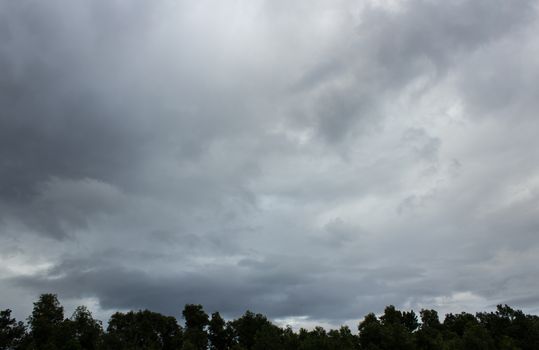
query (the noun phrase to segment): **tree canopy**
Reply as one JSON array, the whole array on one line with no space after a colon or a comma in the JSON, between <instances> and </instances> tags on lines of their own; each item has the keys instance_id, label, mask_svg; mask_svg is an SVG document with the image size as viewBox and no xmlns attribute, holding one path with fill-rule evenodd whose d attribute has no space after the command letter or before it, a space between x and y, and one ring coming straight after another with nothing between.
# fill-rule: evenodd
<instances>
[{"instance_id":1,"label":"tree canopy","mask_svg":"<svg viewBox=\"0 0 539 350\"><path fill-rule=\"evenodd\" d=\"M281 327L273 323L264 315L247 311L239 318L226 321L218 311L208 315L202 305L186 304L182 312L184 322L183 327L176 318L147 310L117 312L112 315L105 331L99 320L94 319L91 312L84 306L78 306L70 318L64 318L64 310L55 294L42 294L34 304L33 310L27 321L27 325L12 318L10 309L0 310L0 350L202 350L432 350L539 350L539 316L525 314L506 305L498 305L494 312L447 314L442 323L436 310L422 309L418 316L413 310L401 311L391 305L387 306L382 314L369 313L359 322L356 335L348 326L329 330L317 326L313 330L301 329L296 332L289 327Z\"/></svg>"}]
</instances>

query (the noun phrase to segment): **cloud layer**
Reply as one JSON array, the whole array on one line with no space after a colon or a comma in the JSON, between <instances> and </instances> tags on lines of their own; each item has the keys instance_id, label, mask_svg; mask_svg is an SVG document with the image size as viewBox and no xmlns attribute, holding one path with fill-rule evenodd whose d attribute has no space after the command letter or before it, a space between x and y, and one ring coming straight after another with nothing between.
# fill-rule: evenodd
<instances>
[{"instance_id":1,"label":"cloud layer","mask_svg":"<svg viewBox=\"0 0 539 350\"><path fill-rule=\"evenodd\" d=\"M361 318L368 311L380 312L387 303L412 308L431 307L444 311L475 310L506 302L531 312L538 312L539 201L538 78L537 2L533 1L445 1L410 0L399 2L357 1L240 1L216 4L210 1L23 1L0 4L0 250L1 308L9 307L24 317L38 293L53 291L69 304L88 301L103 318L110 310L148 308L177 316L184 303L203 303L209 311L219 310L231 318L250 308L276 319L340 323Z\"/></svg>"}]
</instances>

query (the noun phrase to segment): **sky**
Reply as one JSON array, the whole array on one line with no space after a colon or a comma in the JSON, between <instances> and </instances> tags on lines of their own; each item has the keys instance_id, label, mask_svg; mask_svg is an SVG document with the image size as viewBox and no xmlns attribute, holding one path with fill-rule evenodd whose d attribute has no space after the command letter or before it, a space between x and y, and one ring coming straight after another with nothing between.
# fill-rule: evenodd
<instances>
[{"instance_id":1,"label":"sky","mask_svg":"<svg viewBox=\"0 0 539 350\"><path fill-rule=\"evenodd\" d=\"M538 2L525 0L384 0L229 0L129 0L7 0L0 3L0 309L10 308L18 319L25 319L39 293L56 292L68 312L83 303L105 322L113 311L146 309L180 317L185 303L203 304L207 312L219 311L227 318L237 317L247 310L262 313L279 323L298 326L355 324L370 312L380 313L389 303L403 309L433 308L443 313L489 310L501 303L539 314L539 42Z\"/></svg>"}]
</instances>

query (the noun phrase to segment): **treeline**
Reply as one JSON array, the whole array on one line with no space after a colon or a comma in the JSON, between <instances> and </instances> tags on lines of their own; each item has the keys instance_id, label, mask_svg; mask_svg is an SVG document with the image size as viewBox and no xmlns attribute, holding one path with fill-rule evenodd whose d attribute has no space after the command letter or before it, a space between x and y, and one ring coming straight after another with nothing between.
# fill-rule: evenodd
<instances>
[{"instance_id":1,"label":"treeline","mask_svg":"<svg viewBox=\"0 0 539 350\"><path fill-rule=\"evenodd\" d=\"M320 326L310 331L304 329L294 332L290 327L282 328L275 325L263 315L247 311L243 316L231 321L225 321L218 312L208 315L201 305L186 305L183 310L184 326L179 325L176 318L145 310L124 313L118 312L112 315L105 331L100 321L94 319L89 310L83 306L78 307L70 318L65 318L63 308L54 294L43 294L36 302L26 324L11 318L11 310L0 311L0 349L41 350L133 350L138 349L159 350L335 350L455 350L459 349L470 350L539 350L539 316L527 315L506 305L499 305L495 312L448 314L441 323L436 310L421 310L418 317L413 311L400 311L389 305L380 317L372 313L365 316L358 326L358 334L353 334L347 326L327 331Z\"/></svg>"}]
</instances>

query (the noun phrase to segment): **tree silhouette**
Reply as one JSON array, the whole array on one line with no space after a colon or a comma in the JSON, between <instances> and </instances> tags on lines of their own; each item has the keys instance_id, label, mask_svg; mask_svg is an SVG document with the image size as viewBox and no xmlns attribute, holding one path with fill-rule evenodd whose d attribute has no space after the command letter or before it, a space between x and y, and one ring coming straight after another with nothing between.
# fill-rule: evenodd
<instances>
[{"instance_id":1,"label":"tree silhouette","mask_svg":"<svg viewBox=\"0 0 539 350\"><path fill-rule=\"evenodd\" d=\"M244 315L231 323L232 328L233 328L236 340L240 346L247 350L252 350L255 342L255 337L258 331L260 331L263 327L267 325L271 325L271 323L264 315L260 314L255 314L250 311L246 311Z\"/></svg>"},{"instance_id":2,"label":"tree silhouette","mask_svg":"<svg viewBox=\"0 0 539 350\"><path fill-rule=\"evenodd\" d=\"M223 350L230 349L233 342L233 333L230 327L226 323L224 319L220 316L219 312L213 313L209 322L208 332L208 336L210 343L210 350Z\"/></svg>"},{"instance_id":3,"label":"tree silhouette","mask_svg":"<svg viewBox=\"0 0 539 350\"><path fill-rule=\"evenodd\" d=\"M417 349L422 350L437 350L442 348L443 344L442 326L440 322L438 317L438 313L434 310L421 310L420 314L421 318L421 325L419 329L415 335L416 341L416 345Z\"/></svg>"},{"instance_id":4,"label":"tree silhouette","mask_svg":"<svg viewBox=\"0 0 539 350\"><path fill-rule=\"evenodd\" d=\"M64 319L64 311L55 294L42 294L34 304L33 312L28 318L28 329L20 322L11 317L11 310L0 311L0 350L208 350L314 350L523 350L539 350L539 316L527 315L506 305L498 305L495 312L447 314L442 324L436 311L425 309L420 312L421 323L413 311L400 311L391 305L385 308L384 312L379 318L373 313L367 314L358 326L359 333L355 336L346 325L338 329L327 330L318 326L311 330L301 329L296 333L289 327L282 328L272 323L266 316L248 311L236 320L225 321L218 312L214 312L210 319L201 305L187 304L182 313L185 320L185 332L175 318L146 310L114 313L110 318L106 332L86 307L80 305L69 319Z\"/></svg>"},{"instance_id":5,"label":"tree silhouette","mask_svg":"<svg viewBox=\"0 0 539 350\"><path fill-rule=\"evenodd\" d=\"M21 322L17 322L14 318L11 318L11 309L7 309L0 312L0 350L4 350L13 349L19 347L23 341L26 333L25 325Z\"/></svg>"},{"instance_id":6,"label":"tree silhouette","mask_svg":"<svg viewBox=\"0 0 539 350\"><path fill-rule=\"evenodd\" d=\"M166 316L147 310L142 311L123 313L118 312L112 315L107 329L107 335L105 339L105 349L160 349L167 350L180 349L182 342L182 330L174 317Z\"/></svg>"},{"instance_id":7,"label":"tree silhouette","mask_svg":"<svg viewBox=\"0 0 539 350\"><path fill-rule=\"evenodd\" d=\"M202 305L186 304L182 313L185 320L185 328L184 341L186 342L186 346L191 345L197 350L206 350L208 346L208 335L206 331L206 327L209 323L209 317L203 309Z\"/></svg>"},{"instance_id":8,"label":"tree silhouette","mask_svg":"<svg viewBox=\"0 0 539 350\"><path fill-rule=\"evenodd\" d=\"M28 321L30 328L30 337L34 348L39 350L44 349L60 349L65 342L62 336L62 324L64 320L64 311L55 294L42 294L37 302L34 303L34 307L31 316L28 317Z\"/></svg>"},{"instance_id":9,"label":"tree silhouette","mask_svg":"<svg viewBox=\"0 0 539 350\"><path fill-rule=\"evenodd\" d=\"M100 348L103 334L103 330L101 322L94 319L90 311L84 306L78 306L74 312L70 320L64 321L68 323L71 329L71 336L80 347L80 348L88 350L95 350Z\"/></svg>"}]
</instances>

